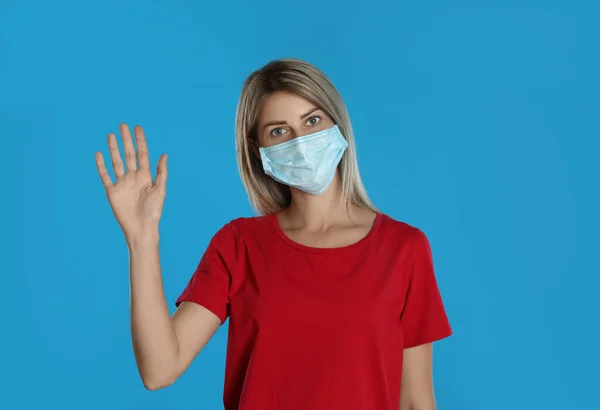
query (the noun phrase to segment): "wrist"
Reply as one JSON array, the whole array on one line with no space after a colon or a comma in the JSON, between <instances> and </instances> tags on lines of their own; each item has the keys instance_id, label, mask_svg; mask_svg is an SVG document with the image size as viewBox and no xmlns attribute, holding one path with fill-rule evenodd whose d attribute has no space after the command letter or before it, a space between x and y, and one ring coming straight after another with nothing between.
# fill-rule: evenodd
<instances>
[{"instance_id":1,"label":"wrist","mask_svg":"<svg viewBox=\"0 0 600 410\"><path fill-rule=\"evenodd\" d=\"M143 247L147 247L158 246L159 242L159 232L157 227L155 228L150 228L139 231L132 234L124 235L129 248L133 250L137 248Z\"/></svg>"}]
</instances>

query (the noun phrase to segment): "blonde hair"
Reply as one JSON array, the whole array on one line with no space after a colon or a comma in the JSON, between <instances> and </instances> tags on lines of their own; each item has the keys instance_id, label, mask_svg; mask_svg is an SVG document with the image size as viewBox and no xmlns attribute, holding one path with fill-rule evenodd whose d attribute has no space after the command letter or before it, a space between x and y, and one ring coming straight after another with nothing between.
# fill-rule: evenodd
<instances>
[{"instance_id":1,"label":"blonde hair","mask_svg":"<svg viewBox=\"0 0 600 410\"><path fill-rule=\"evenodd\" d=\"M240 175L251 204L261 215L276 213L288 207L291 201L291 193L289 187L274 180L264 172L261 161L249 146L256 141L256 127L263 104L271 94L277 91L288 91L307 99L327 113L338 126L348 143L348 147L342 158L338 167L341 179L342 201L347 207L351 204L378 212L367 196L359 172L353 133L347 109L339 93L324 73L309 63L297 59L285 58L271 61L251 74L244 82L236 112L236 143L237 161Z\"/></svg>"}]
</instances>

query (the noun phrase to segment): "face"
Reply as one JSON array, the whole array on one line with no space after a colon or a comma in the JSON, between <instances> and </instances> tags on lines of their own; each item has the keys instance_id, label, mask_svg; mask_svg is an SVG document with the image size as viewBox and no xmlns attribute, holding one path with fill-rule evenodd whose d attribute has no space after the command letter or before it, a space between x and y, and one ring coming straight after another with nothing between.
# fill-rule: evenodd
<instances>
[{"instance_id":1,"label":"face","mask_svg":"<svg viewBox=\"0 0 600 410\"><path fill-rule=\"evenodd\" d=\"M257 126L257 135L259 146L264 147L268 147L291 140L291 139L310 134L330 128L334 126L334 122L326 113L311 102L296 94L285 91L279 91L272 94L267 100L263 107Z\"/></svg>"}]
</instances>

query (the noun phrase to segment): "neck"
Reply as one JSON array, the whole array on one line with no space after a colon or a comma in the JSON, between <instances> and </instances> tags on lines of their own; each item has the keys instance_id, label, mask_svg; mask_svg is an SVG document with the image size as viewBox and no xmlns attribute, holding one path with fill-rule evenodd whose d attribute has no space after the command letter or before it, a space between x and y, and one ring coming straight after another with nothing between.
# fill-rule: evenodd
<instances>
[{"instance_id":1,"label":"neck","mask_svg":"<svg viewBox=\"0 0 600 410\"><path fill-rule=\"evenodd\" d=\"M347 218L349 210L341 201L341 181L337 172L331 185L326 192L318 196L310 195L297 189L291 188L292 198L291 204L288 208L281 212L281 216L285 219L286 223L293 227L304 227L310 230L318 231L322 231L326 230L337 221L343 218Z\"/></svg>"}]
</instances>

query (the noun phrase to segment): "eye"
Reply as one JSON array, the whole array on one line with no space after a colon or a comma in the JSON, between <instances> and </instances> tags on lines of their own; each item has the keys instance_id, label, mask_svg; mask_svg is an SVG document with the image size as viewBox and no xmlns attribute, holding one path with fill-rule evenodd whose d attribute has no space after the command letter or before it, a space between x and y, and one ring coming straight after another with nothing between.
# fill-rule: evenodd
<instances>
[{"instance_id":1,"label":"eye","mask_svg":"<svg viewBox=\"0 0 600 410\"><path fill-rule=\"evenodd\" d=\"M286 131L282 128L276 128L271 131L271 135L278 137L279 136L284 135L282 134Z\"/></svg>"},{"instance_id":2,"label":"eye","mask_svg":"<svg viewBox=\"0 0 600 410\"><path fill-rule=\"evenodd\" d=\"M321 118L318 116L312 116L306 121L311 125L316 125L319 121L320 123Z\"/></svg>"}]
</instances>

